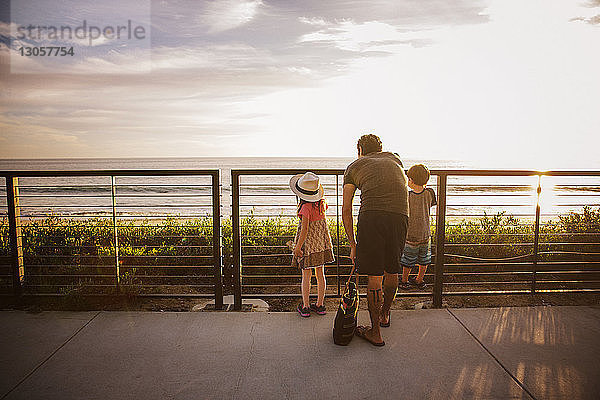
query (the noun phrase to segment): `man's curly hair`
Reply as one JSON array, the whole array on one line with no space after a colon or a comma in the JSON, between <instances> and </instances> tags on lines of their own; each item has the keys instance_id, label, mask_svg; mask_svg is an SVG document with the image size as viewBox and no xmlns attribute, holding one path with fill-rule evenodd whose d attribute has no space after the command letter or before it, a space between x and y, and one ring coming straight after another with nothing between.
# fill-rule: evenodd
<instances>
[{"instance_id":1,"label":"man's curly hair","mask_svg":"<svg viewBox=\"0 0 600 400\"><path fill-rule=\"evenodd\" d=\"M357 148L362 149L362 155L367 155L376 152L382 151L382 143L379 137L373 134L365 134L359 139L357 144Z\"/></svg>"}]
</instances>

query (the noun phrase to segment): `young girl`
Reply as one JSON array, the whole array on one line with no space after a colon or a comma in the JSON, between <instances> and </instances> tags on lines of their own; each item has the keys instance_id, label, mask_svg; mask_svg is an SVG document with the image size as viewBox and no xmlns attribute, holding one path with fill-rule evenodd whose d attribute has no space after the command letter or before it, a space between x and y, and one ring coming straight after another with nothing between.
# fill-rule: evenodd
<instances>
[{"instance_id":1,"label":"young girl","mask_svg":"<svg viewBox=\"0 0 600 400\"><path fill-rule=\"evenodd\" d=\"M297 310L302 317L310 317L310 310L320 315L324 315L326 311L324 304L324 299L326 284L324 273L324 264L334 261L331 239L325 215L325 211L327 207L323 197L324 191L318 176L311 172L294 176L289 183L291 190L295 193L299 200L297 211L300 220L294 242L292 265L302 269L302 301L298 306ZM314 267L317 280L317 304L310 304L309 300L312 272Z\"/></svg>"}]
</instances>

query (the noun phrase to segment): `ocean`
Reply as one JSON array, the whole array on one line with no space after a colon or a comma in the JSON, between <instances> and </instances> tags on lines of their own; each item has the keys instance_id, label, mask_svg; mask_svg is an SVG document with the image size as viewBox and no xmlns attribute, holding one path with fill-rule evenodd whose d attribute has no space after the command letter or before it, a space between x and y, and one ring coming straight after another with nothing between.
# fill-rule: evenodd
<instances>
[{"instance_id":1,"label":"ocean","mask_svg":"<svg viewBox=\"0 0 600 400\"><path fill-rule=\"evenodd\" d=\"M280 168L303 169L343 169L354 159L348 158L226 158L164 158L0 160L0 170L87 170L110 169L220 169L221 175L222 216L231 215L231 170ZM191 218L210 214L210 179L206 177L117 177L115 182L117 195L116 208L118 216L123 219L158 218L173 216ZM54 215L75 218L85 218L112 215L111 182L110 177L65 177L61 178L19 178L21 215L33 218ZM449 177L447 216L457 219L504 213L523 218L532 218L535 212L537 177ZM551 218L570 212L581 212L584 206L600 207L600 177L542 177L542 217ZM296 200L287 186L290 176L243 176L241 180L241 214L260 216L293 216ZM432 169L461 169L478 167L464 162L452 160L406 160L405 168L420 162ZM335 215L336 199L336 177L322 176L331 215ZM1 207L6 210L6 187L0 181ZM341 203L341 177L339 177L337 193ZM429 185L436 189L436 179L433 175ZM359 196L355 196L355 206L359 204Z\"/></svg>"}]
</instances>

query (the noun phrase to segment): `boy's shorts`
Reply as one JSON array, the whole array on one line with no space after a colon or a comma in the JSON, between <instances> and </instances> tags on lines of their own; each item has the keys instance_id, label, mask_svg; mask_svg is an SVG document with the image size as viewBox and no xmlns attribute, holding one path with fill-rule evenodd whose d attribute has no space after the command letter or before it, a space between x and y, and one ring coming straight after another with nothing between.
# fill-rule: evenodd
<instances>
[{"instance_id":1,"label":"boy's shorts","mask_svg":"<svg viewBox=\"0 0 600 400\"><path fill-rule=\"evenodd\" d=\"M401 268L400 263L400 259L406 238L406 234L408 226L408 217L402 214L379 211L366 211L359 214L357 228L357 246L356 263L359 273L372 276L382 276L386 272L392 274L399 273Z\"/></svg>"},{"instance_id":2,"label":"boy's shorts","mask_svg":"<svg viewBox=\"0 0 600 400\"><path fill-rule=\"evenodd\" d=\"M402 267L407 268L411 268L417 265L425 266L431 263L431 239L426 242L418 245L412 245L408 243L405 244L401 260Z\"/></svg>"}]
</instances>

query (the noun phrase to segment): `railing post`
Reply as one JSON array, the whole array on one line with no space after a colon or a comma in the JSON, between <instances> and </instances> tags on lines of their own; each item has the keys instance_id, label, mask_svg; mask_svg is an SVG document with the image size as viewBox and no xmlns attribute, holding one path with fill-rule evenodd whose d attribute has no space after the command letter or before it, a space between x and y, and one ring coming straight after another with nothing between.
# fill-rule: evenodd
<instances>
[{"instance_id":1,"label":"railing post","mask_svg":"<svg viewBox=\"0 0 600 400\"><path fill-rule=\"evenodd\" d=\"M10 176L6 176L7 201L9 225L9 236L13 284L13 293L18 296L22 294L22 286L24 283L24 264L22 240L22 234L20 213L19 200L18 177Z\"/></svg>"},{"instance_id":2,"label":"railing post","mask_svg":"<svg viewBox=\"0 0 600 400\"><path fill-rule=\"evenodd\" d=\"M445 264L444 248L446 239L445 234L446 198L447 174L443 173L438 175L437 190L437 197L436 228L436 253L435 268L434 272L435 276L433 295L433 304L434 308L442 308L442 296L444 276L444 262Z\"/></svg>"},{"instance_id":3,"label":"railing post","mask_svg":"<svg viewBox=\"0 0 600 400\"><path fill-rule=\"evenodd\" d=\"M337 243L336 246L336 263L337 285L337 295L341 297L340 276L340 227L339 214L340 216L339 207L339 175L336 174L336 238Z\"/></svg>"},{"instance_id":4,"label":"railing post","mask_svg":"<svg viewBox=\"0 0 600 400\"><path fill-rule=\"evenodd\" d=\"M223 308L223 293L222 270L221 250L222 246L221 235L221 209L220 198L221 194L220 189L220 173L217 169L212 175L212 216L213 220L212 235L214 269L215 303L215 309L219 310Z\"/></svg>"},{"instance_id":5,"label":"railing post","mask_svg":"<svg viewBox=\"0 0 600 400\"><path fill-rule=\"evenodd\" d=\"M120 265L119 252L118 229L117 225L116 204L116 177L111 175L111 188L112 210L113 233L113 237L115 260L115 283L116 287L115 288L117 293L121 292L120 291Z\"/></svg>"},{"instance_id":6,"label":"railing post","mask_svg":"<svg viewBox=\"0 0 600 400\"><path fill-rule=\"evenodd\" d=\"M536 290L536 276L538 259L539 245L540 218L541 211L540 200L540 196L542 191L541 187L541 183L542 175L538 175L538 183L536 191L537 192L536 201L536 211L534 233L534 243L533 254L532 271L531 294L535 294Z\"/></svg>"},{"instance_id":7,"label":"railing post","mask_svg":"<svg viewBox=\"0 0 600 400\"><path fill-rule=\"evenodd\" d=\"M233 272L234 306L234 310L241 310L242 306L241 281L241 240L239 200L239 175L236 170L232 170L231 182L232 188L232 232L233 268Z\"/></svg>"}]
</instances>

